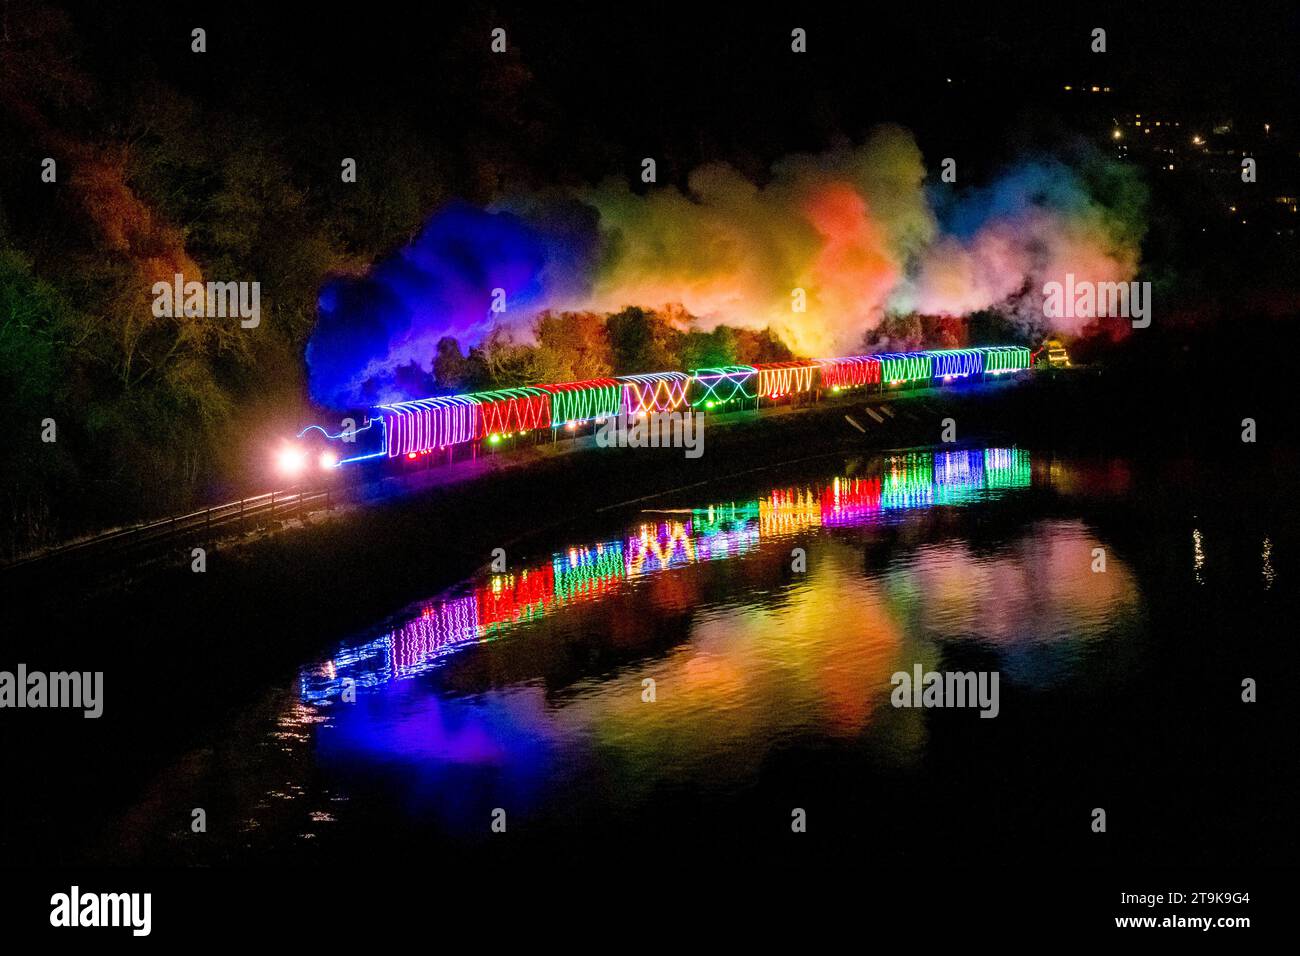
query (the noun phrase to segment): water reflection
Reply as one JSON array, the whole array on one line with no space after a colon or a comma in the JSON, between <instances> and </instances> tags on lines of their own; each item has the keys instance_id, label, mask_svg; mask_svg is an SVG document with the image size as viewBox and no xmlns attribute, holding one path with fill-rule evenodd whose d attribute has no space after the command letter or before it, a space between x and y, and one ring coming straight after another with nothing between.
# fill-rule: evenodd
<instances>
[{"instance_id":1,"label":"water reflection","mask_svg":"<svg viewBox=\"0 0 1300 956\"><path fill-rule=\"evenodd\" d=\"M902 453L882 459L880 474L869 477L835 478L825 485L775 489L751 502L710 505L677 513L667 519L643 523L626 538L573 547L544 564L515 573L494 575L465 594L429 602L403 624L366 643L341 649L330 661L301 675L302 701L319 702L338 696L346 686L365 689L424 673L460 647L490 639L563 607L604 599L645 577L687 565L744 556L764 541L821 528L865 526L893 513L936 506L965 505L1005 490L1030 487L1032 470L1029 452L1014 447Z\"/></svg>"},{"instance_id":2,"label":"water reflection","mask_svg":"<svg viewBox=\"0 0 1300 956\"><path fill-rule=\"evenodd\" d=\"M867 807L857 845L876 848L932 828L942 852L974 833L1024 834L1031 849L1060 838L1056 811L1097 783L1124 787L1165 774L1142 798L1152 807L1221 779L1234 793L1240 773L1188 777L1203 752L1236 753L1241 738L1205 704L1238 669L1223 665L1242 644L1224 622L1243 608L1281 641L1288 631L1243 589L1277 600L1291 537L1270 515L1234 534L1168 492L1182 486L1118 459L1037 458L1012 447L898 454L846 465L813 481L793 478L725 500L645 513L633 525L438 596L311 666L179 769L125 822L123 843L144 846L150 826L175 826L168 805L210 806L213 791L231 790L219 817L239 822L232 854L284 850L322 861L377 846L481 850L492 808L509 807L511 832L566 848L641 833L712 833L731 825L742 842L802 805L848 820ZM892 708L890 676L919 666L928 670L998 671L1002 710L995 721L969 711ZM185 831L152 842L199 856L212 852ZM1219 498L1223 472L1205 474ZM1189 673L1203 693L1182 692ZM1151 502L1172 500L1158 515Z\"/></svg>"}]
</instances>

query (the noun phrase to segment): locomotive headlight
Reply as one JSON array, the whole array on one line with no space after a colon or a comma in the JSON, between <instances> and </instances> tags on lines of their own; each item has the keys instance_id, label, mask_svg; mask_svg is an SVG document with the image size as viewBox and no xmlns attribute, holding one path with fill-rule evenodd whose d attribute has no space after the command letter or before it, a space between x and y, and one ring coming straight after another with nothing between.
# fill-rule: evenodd
<instances>
[{"instance_id":1,"label":"locomotive headlight","mask_svg":"<svg viewBox=\"0 0 1300 956\"><path fill-rule=\"evenodd\" d=\"M307 462L307 452L296 445L286 445L279 453L277 457L277 464L281 473L287 476L295 476L302 472Z\"/></svg>"},{"instance_id":2,"label":"locomotive headlight","mask_svg":"<svg viewBox=\"0 0 1300 956\"><path fill-rule=\"evenodd\" d=\"M324 451L319 458L319 464L323 470L329 470L338 466L338 457L333 451Z\"/></svg>"}]
</instances>

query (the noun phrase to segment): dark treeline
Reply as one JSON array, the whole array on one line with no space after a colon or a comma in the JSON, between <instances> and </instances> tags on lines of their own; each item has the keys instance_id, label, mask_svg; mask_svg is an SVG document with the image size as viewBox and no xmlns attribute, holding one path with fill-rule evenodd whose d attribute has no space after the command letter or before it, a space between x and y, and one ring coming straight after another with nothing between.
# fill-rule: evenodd
<instances>
[{"instance_id":1,"label":"dark treeline","mask_svg":"<svg viewBox=\"0 0 1300 956\"><path fill-rule=\"evenodd\" d=\"M343 104L331 113L321 104L292 108L251 75L240 86L230 56L190 57L188 19L175 13L166 38L133 36L130 10L115 36L103 36L94 15L27 0L5 0L0 27L0 407L6 410L11 436L0 447L0 555L109 524L164 513L221 495L258 489L253 436L280 432L299 418L303 397L303 347L314 322L319 288L328 275L356 273L409 238L430 211L453 194L481 202L519 167L506 158L531 121L516 110L522 66L477 73L468 57L446 75L460 78L441 92L458 110L429 126L474 151L467 165L437 138L406 132L421 125ZM155 318L151 286L176 274L260 282L263 323L247 331L229 318ZM340 155L354 156L367 174L345 185L339 175ZM196 86L194 74L211 63L212 75ZM213 23L213 44L230 42Z\"/></svg>"}]
</instances>

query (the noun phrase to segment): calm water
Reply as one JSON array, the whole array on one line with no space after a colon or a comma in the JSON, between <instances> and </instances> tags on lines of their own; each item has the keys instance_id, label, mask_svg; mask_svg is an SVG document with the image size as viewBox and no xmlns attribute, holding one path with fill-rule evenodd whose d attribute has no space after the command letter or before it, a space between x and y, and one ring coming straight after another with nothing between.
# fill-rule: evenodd
<instances>
[{"instance_id":1,"label":"calm water","mask_svg":"<svg viewBox=\"0 0 1300 956\"><path fill-rule=\"evenodd\" d=\"M504 809L513 845L554 842L572 846L646 835L722 841L789 841L792 807L806 809L810 839L907 855L988 845L1025 858L1050 850L1088 861L1173 853L1219 859L1259 849L1235 839L1236 824L1280 812L1265 796L1239 797L1258 773L1274 729L1239 702L1240 684L1283 637L1285 610L1275 604L1294 521L1267 504L1219 525L1196 512L1232 489L1200 465L1137 469L1126 461L1073 461L1013 447L899 453L755 477L752 486L665 504L590 538L518 559L517 566L432 596L303 666L293 685L273 689L227 733L162 776L114 834L138 858L206 861L484 847L495 808ZM891 707L891 674L927 670L989 670L1000 674L1000 715L987 721L975 711ZM208 809L211 838L200 845L158 822L158 809L180 798ZM1116 834L1106 849L1088 842L1088 812L1106 806Z\"/></svg>"}]
</instances>

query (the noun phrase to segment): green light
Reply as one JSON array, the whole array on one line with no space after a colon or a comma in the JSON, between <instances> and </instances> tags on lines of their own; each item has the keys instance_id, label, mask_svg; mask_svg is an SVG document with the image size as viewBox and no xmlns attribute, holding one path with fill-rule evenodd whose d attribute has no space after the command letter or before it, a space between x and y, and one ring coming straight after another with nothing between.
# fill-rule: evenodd
<instances>
[{"instance_id":1,"label":"green light","mask_svg":"<svg viewBox=\"0 0 1300 956\"><path fill-rule=\"evenodd\" d=\"M757 369L752 366L735 365L697 369L692 372L692 381L699 394L691 400L692 407L709 406L710 402L724 404L743 399L752 400L758 396L750 390L750 384L757 374Z\"/></svg>"},{"instance_id":2,"label":"green light","mask_svg":"<svg viewBox=\"0 0 1300 956\"><path fill-rule=\"evenodd\" d=\"M501 439L500 434L494 433L490 436L489 440L491 444L498 444Z\"/></svg>"},{"instance_id":3,"label":"green light","mask_svg":"<svg viewBox=\"0 0 1300 956\"><path fill-rule=\"evenodd\" d=\"M712 409L715 405L715 402L710 400L706 402L706 408Z\"/></svg>"},{"instance_id":4,"label":"green light","mask_svg":"<svg viewBox=\"0 0 1300 956\"><path fill-rule=\"evenodd\" d=\"M991 373L998 373L1030 368L1030 353L1027 348L1015 346L1000 346L985 348L985 371Z\"/></svg>"},{"instance_id":5,"label":"green light","mask_svg":"<svg viewBox=\"0 0 1300 956\"><path fill-rule=\"evenodd\" d=\"M881 355L882 373L884 380L891 383L924 380L930 379L932 371L932 359L927 353L886 353Z\"/></svg>"},{"instance_id":6,"label":"green light","mask_svg":"<svg viewBox=\"0 0 1300 956\"><path fill-rule=\"evenodd\" d=\"M623 386L613 379L544 386L551 392L551 423L554 428L571 423L579 423L600 418L617 416L622 409Z\"/></svg>"}]
</instances>

